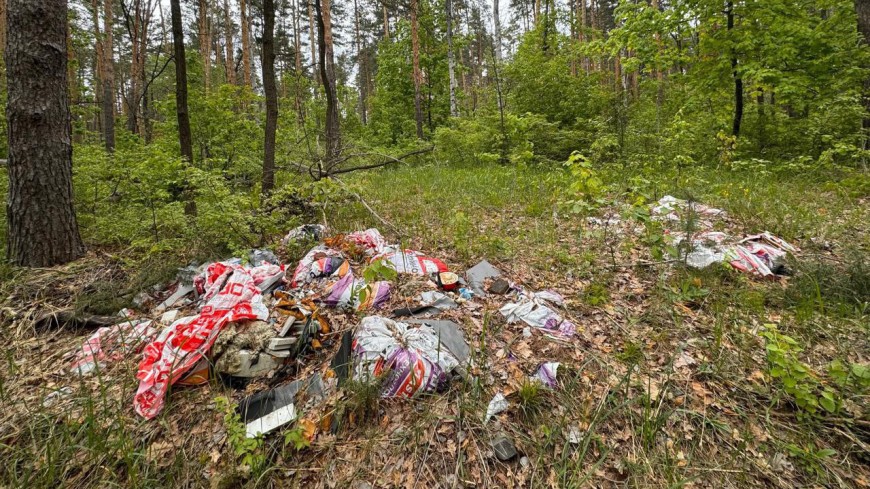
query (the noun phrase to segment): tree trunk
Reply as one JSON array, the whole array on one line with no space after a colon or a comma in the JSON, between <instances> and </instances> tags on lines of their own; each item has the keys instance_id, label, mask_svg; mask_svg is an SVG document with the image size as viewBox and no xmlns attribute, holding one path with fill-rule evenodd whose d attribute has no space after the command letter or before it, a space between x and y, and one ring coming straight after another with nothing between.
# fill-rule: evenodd
<instances>
[{"instance_id":1,"label":"tree trunk","mask_svg":"<svg viewBox=\"0 0 870 489\"><path fill-rule=\"evenodd\" d=\"M101 69L102 73L102 100L103 124L105 147L108 152L114 152L115 146L115 116L114 77L113 18L113 0L105 0L103 10L104 20Z\"/></svg>"},{"instance_id":2,"label":"tree trunk","mask_svg":"<svg viewBox=\"0 0 870 489\"><path fill-rule=\"evenodd\" d=\"M182 19L180 5L180 0L170 0L171 10L171 19L173 40L176 81L176 109L181 156L188 166L193 163L192 137L190 126L187 100L188 96L186 62ZM185 181L183 185L185 194L185 215L196 215L196 204L190 191L189 186Z\"/></svg>"},{"instance_id":3,"label":"tree trunk","mask_svg":"<svg viewBox=\"0 0 870 489\"><path fill-rule=\"evenodd\" d=\"M292 0L292 9L294 32L294 58L295 63L294 90L295 109L297 116L297 126L302 127L304 123L304 110L301 81L303 71L301 49L300 18L298 0Z\"/></svg>"},{"instance_id":4,"label":"tree trunk","mask_svg":"<svg viewBox=\"0 0 870 489\"><path fill-rule=\"evenodd\" d=\"M210 25L208 11L208 4L207 0L199 0L198 24L198 30L199 50L203 65L204 79L206 91L210 90L211 82L211 57L210 53L211 41Z\"/></svg>"},{"instance_id":5,"label":"tree trunk","mask_svg":"<svg viewBox=\"0 0 870 489\"><path fill-rule=\"evenodd\" d=\"M356 55L359 69L358 78L359 108L361 121L363 125L367 124L366 89L366 83L365 81L367 76L365 66L365 61L363 57L362 40L360 32L360 18L357 0L354 0L354 15L355 33Z\"/></svg>"},{"instance_id":6,"label":"tree trunk","mask_svg":"<svg viewBox=\"0 0 870 489\"><path fill-rule=\"evenodd\" d=\"M738 70L738 62L735 49L734 47L735 43L733 39L729 39L731 47L731 62L732 74L734 81L734 86L735 108L732 129L732 134L735 138L739 136L743 113L743 82ZM733 1L726 2L727 30L729 35L733 35L734 22Z\"/></svg>"},{"instance_id":7,"label":"tree trunk","mask_svg":"<svg viewBox=\"0 0 870 489\"><path fill-rule=\"evenodd\" d=\"M494 53L496 62L500 62L502 57L501 50L501 40L500 17L500 13L499 8L500 0L493 0L493 11L494 33Z\"/></svg>"},{"instance_id":8,"label":"tree trunk","mask_svg":"<svg viewBox=\"0 0 870 489\"><path fill-rule=\"evenodd\" d=\"M459 114L457 103L456 92L457 85L455 71L455 54L453 48L453 35L452 31L453 15L453 0L446 0L446 29L448 57L449 87L450 116L458 118ZM498 0L494 0L495 9L497 10ZM498 36L496 28L496 37Z\"/></svg>"},{"instance_id":9,"label":"tree trunk","mask_svg":"<svg viewBox=\"0 0 870 489\"><path fill-rule=\"evenodd\" d=\"M6 65L8 76L8 98L7 109L9 156L8 160L9 192L7 203L8 235L7 257L17 265L36 267L52 266L74 260L84 254L84 246L79 233L73 202L71 120L67 82L67 0L8 0Z\"/></svg>"},{"instance_id":10,"label":"tree trunk","mask_svg":"<svg viewBox=\"0 0 870 489\"><path fill-rule=\"evenodd\" d=\"M227 83L233 85L237 84L235 68L233 34L233 25L230 13L228 0L224 0L224 12L225 46L226 50L225 61L225 68L227 80Z\"/></svg>"},{"instance_id":11,"label":"tree trunk","mask_svg":"<svg viewBox=\"0 0 870 489\"><path fill-rule=\"evenodd\" d=\"M857 15L858 31L865 47L870 45L870 1L866 0L855 0L855 6ZM862 121L862 127L866 133L870 131L870 75L865 80L862 100L865 111ZM870 146L865 139L865 147Z\"/></svg>"},{"instance_id":12,"label":"tree trunk","mask_svg":"<svg viewBox=\"0 0 870 489\"><path fill-rule=\"evenodd\" d=\"M252 79L250 35L250 25L247 10L246 0L239 0L241 15L242 58L243 72L243 79L244 83L247 88L252 88Z\"/></svg>"},{"instance_id":13,"label":"tree trunk","mask_svg":"<svg viewBox=\"0 0 870 489\"><path fill-rule=\"evenodd\" d=\"M326 129L327 159L331 162L339 155L341 148L339 115L334 63L330 0L319 0L315 2L318 25L318 40L320 55L320 70L326 96Z\"/></svg>"},{"instance_id":14,"label":"tree trunk","mask_svg":"<svg viewBox=\"0 0 870 489\"><path fill-rule=\"evenodd\" d=\"M275 147L278 111L277 104L277 93L275 73L274 29L275 19L275 9L274 0L263 0L264 16L263 41L262 48L262 73L266 104L266 115L262 185L262 192L264 196L269 194L274 186Z\"/></svg>"},{"instance_id":15,"label":"tree trunk","mask_svg":"<svg viewBox=\"0 0 870 489\"><path fill-rule=\"evenodd\" d=\"M320 85L320 78L318 74L320 65L317 54L319 37L315 27L315 23L314 4L320 0L308 0L309 38L311 54L312 78L316 85ZM315 41L317 35L318 41Z\"/></svg>"},{"instance_id":16,"label":"tree trunk","mask_svg":"<svg viewBox=\"0 0 870 489\"><path fill-rule=\"evenodd\" d=\"M418 25L418 0L410 0L410 6L411 28L413 79L415 92L414 99L416 126L416 134L418 139L423 139L423 121L421 85L422 79L420 64Z\"/></svg>"},{"instance_id":17,"label":"tree trunk","mask_svg":"<svg viewBox=\"0 0 870 489\"><path fill-rule=\"evenodd\" d=\"M390 40L390 35L389 18L388 11L386 3L384 2L382 12L383 10L383 25L384 39L388 41Z\"/></svg>"}]
</instances>

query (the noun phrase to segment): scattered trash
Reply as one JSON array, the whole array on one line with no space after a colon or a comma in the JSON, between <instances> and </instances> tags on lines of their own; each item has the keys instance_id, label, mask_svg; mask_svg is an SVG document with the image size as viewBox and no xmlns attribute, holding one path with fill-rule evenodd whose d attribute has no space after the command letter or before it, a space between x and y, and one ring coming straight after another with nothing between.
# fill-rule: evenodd
<instances>
[{"instance_id":1,"label":"scattered trash","mask_svg":"<svg viewBox=\"0 0 870 489\"><path fill-rule=\"evenodd\" d=\"M334 250L322 245L318 245L311 249L300 261L296 268L290 281L290 287L295 289L301 287L324 277L344 277L350 270L350 265L343 257L340 251Z\"/></svg>"},{"instance_id":2,"label":"scattered trash","mask_svg":"<svg viewBox=\"0 0 870 489\"><path fill-rule=\"evenodd\" d=\"M384 238L377 229L371 228L364 231L360 231L348 234L344 239L364 249L369 256L379 255L392 250L392 248L388 247Z\"/></svg>"},{"instance_id":3,"label":"scattered trash","mask_svg":"<svg viewBox=\"0 0 870 489\"><path fill-rule=\"evenodd\" d=\"M466 278L471 289L478 295L484 295L484 283L486 279L493 278L499 278L502 273L486 260L483 260L472 268L466 271Z\"/></svg>"},{"instance_id":4,"label":"scattered trash","mask_svg":"<svg viewBox=\"0 0 870 489\"><path fill-rule=\"evenodd\" d=\"M424 324L413 327L406 323L398 322L379 316L370 316L361 320L354 338L355 379L372 379L381 375L387 375L382 392L382 397L412 397L420 393L444 390L447 384L447 374L460 364L457 358L445 348L441 348L439 339L432 327Z\"/></svg>"},{"instance_id":5,"label":"scattered trash","mask_svg":"<svg viewBox=\"0 0 870 489\"><path fill-rule=\"evenodd\" d=\"M490 419L494 416L508 409L509 405L507 400L503 394L500 392L493 397L493 399L489 402L484 420L484 424L487 424Z\"/></svg>"},{"instance_id":6,"label":"scattered trash","mask_svg":"<svg viewBox=\"0 0 870 489\"><path fill-rule=\"evenodd\" d=\"M552 389L558 388L557 377L557 371L560 365L560 362L546 362L540 366L536 372L531 378L542 383L544 385Z\"/></svg>"},{"instance_id":7,"label":"scattered trash","mask_svg":"<svg viewBox=\"0 0 870 489\"><path fill-rule=\"evenodd\" d=\"M372 258L372 263L378 262L382 262L386 263L398 273L425 276L432 274L440 274L448 271L446 264L439 260L428 256L418 251L410 250L404 250L402 251L389 251L385 253L379 254ZM452 274L456 278L453 287L453 289L458 281L458 277Z\"/></svg>"},{"instance_id":8,"label":"scattered trash","mask_svg":"<svg viewBox=\"0 0 870 489\"><path fill-rule=\"evenodd\" d=\"M567 437L567 442L573 445L579 445L582 441L582 437L583 435L580 429L576 425L571 425L568 430Z\"/></svg>"},{"instance_id":9,"label":"scattered trash","mask_svg":"<svg viewBox=\"0 0 870 489\"><path fill-rule=\"evenodd\" d=\"M496 456L499 460L504 462L512 459L518 455L517 451L513 442L507 435L500 433L492 440L491 445Z\"/></svg>"},{"instance_id":10,"label":"scattered trash","mask_svg":"<svg viewBox=\"0 0 870 489\"><path fill-rule=\"evenodd\" d=\"M268 250L254 249L249 253L248 262L250 266L257 267L268 264L279 265L280 261L272 251Z\"/></svg>"},{"instance_id":11,"label":"scattered trash","mask_svg":"<svg viewBox=\"0 0 870 489\"><path fill-rule=\"evenodd\" d=\"M465 339L460 326L456 322L445 320L430 320L432 319L418 320L412 319L405 322L412 324L424 324L432 328L440 343L458 360L461 365L469 363L471 351Z\"/></svg>"},{"instance_id":12,"label":"scattered trash","mask_svg":"<svg viewBox=\"0 0 870 489\"><path fill-rule=\"evenodd\" d=\"M292 230L282 239L282 244L286 246L291 243L305 240L318 241L322 240L326 232L326 226L319 224L303 224Z\"/></svg>"},{"instance_id":13,"label":"scattered trash","mask_svg":"<svg viewBox=\"0 0 870 489\"><path fill-rule=\"evenodd\" d=\"M448 291L456 290L460 286L460 281L459 276L452 272L441 272L434 275L436 284L443 290Z\"/></svg>"},{"instance_id":14,"label":"scattered trash","mask_svg":"<svg viewBox=\"0 0 870 489\"><path fill-rule=\"evenodd\" d=\"M381 281L368 284L362 279L356 279L351 272L340 279L326 286L322 294L321 302L330 307L349 309L360 311L378 308L389 299L391 287L389 282Z\"/></svg>"},{"instance_id":15,"label":"scattered trash","mask_svg":"<svg viewBox=\"0 0 870 489\"><path fill-rule=\"evenodd\" d=\"M411 308L401 308L393 311L394 316L399 317L417 315L435 314L457 308L458 304L450 297L442 293L435 291L425 291L417 298L421 305Z\"/></svg>"},{"instance_id":16,"label":"scattered trash","mask_svg":"<svg viewBox=\"0 0 870 489\"><path fill-rule=\"evenodd\" d=\"M149 320L135 320L100 328L89 337L75 354L70 370L81 375L87 375L96 369L105 367L105 362L119 360L138 351L158 333L152 326L153 322Z\"/></svg>"},{"instance_id":17,"label":"scattered trash","mask_svg":"<svg viewBox=\"0 0 870 489\"><path fill-rule=\"evenodd\" d=\"M499 279L494 280L488 289L488 292L494 294L499 295L503 295L508 293L511 289L510 282L502 278L497 278Z\"/></svg>"},{"instance_id":18,"label":"scattered trash","mask_svg":"<svg viewBox=\"0 0 870 489\"><path fill-rule=\"evenodd\" d=\"M474 293L472 290L462 287L464 288L461 288L457 291L461 299L465 300L469 300L473 299Z\"/></svg>"},{"instance_id":19,"label":"scattered trash","mask_svg":"<svg viewBox=\"0 0 870 489\"><path fill-rule=\"evenodd\" d=\"M51 393L47 394L43 400L42 405L45 408L49 408L53 406L63 399L69 397L72 393L72 387L67 386L60 389L52 391Z\"/></svg>"},{"instance_id":20,"label":"scattered trash","mask_svg":"<svg viewBox=\"0 0 870 489\"><path fill-rule=\"evenodd\" d=\"M180 312L178 309L173 309L167 311L162 314L160 319L160 323L166 325L170 325L177 319Z\"/></svg>"},{"instance_id":21,"label":"scattered trash","mask_svg":"<svg viewBox=\"0 0 870 489\"><path fill-rule=\"evenodd\" d=\"M697 202L690 202L667 195L660 199L651 209L651 213L658 219L672 221L679 221L685 217L679 214L688 210L700 216L713 217L723 217L727 214L723 210L706 206Z\"/></svg>"},{"instance_id":22,"label":"scattered trash","mask_svg":"<svg viewBox=\"0 0 870 489\"><path fill-rule=\"evenodd\" d=\"M250 378L264 375L279 365L279 360L271 355L264 352L275 333L273 327L264 321L246 321L229 323L225 326L216 339L212 348L212 360L215 366L215 370L220 373L242 378Z\"/></svg>"},{"instance_id":23,"label":"scattered trash","mask_svg":"<svg viewBox=\"0 0 870 489\"><path fill-rule=\"evenodd\" d=\"M195 290L193 284L179 283L173 293L156 307L157 312L162 312L171 307L175 306L183 298Z\"/></svg>"},{"instance_id":24,"label":"scattered trash","mask_svg":"<svg viewBox=\"0 0 870 489\"><path fill-rule=\"evenodd\" d=\"M562 296L552 291L530 292L518 291L517 302L512 302L503 306L499 311L506 317L508 325L521 320L533 327L550 331L565 337L572 337L576 331L575 325L551 309L547 303L559 306L565 304Z\"/></svg>"},{"instance_id":25,"label":"scattered trash","mask_svg":"<svg viewBox=\"0 0 870 489\"><path fill-rule=\"evenodd\" d=\"M294 403L297 394L303 386L303 381L297 380L288 384L269 390L259 392L248 397L240 402L237 410L246 426L246 437L252 438L269 432L296 419L297 413Z\"/></svg>"},{"instance_id":26,"label":"scattered trash","mask_svg":"<svg viewBox=\"0 0 870 489\"><path fill-rule=\"evenodd\" d=\"M694 248L686 257L686 264L695 268L705 268L715 263L727 262L734 268L740 271L766 277L785 274L785 258L787 254L797 252L798 248L767 232L761 234L749 236L732 245L721 244L728 238L717 239L717 244L710 246L701 243L699 239L693 240Z\"/></svg>"}]
</instances>

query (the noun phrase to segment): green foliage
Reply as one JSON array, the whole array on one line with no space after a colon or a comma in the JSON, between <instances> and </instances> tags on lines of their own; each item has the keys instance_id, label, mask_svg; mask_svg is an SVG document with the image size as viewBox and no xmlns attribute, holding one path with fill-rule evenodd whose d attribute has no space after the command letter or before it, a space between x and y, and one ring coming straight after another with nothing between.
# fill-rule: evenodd
<instances>
[{"instance_id":1,"label":"green foliage","mask_svg":"<svg viewBox=\"0 0 870 489\"><path fill-rule=\"evenodd\" d=\"M766 350L770 376L780 381L784 390L792 399L798 408L800 414L815 415L819 413L819 407L830 413L836 413L840 408L841 399L835 391L822 385L811 368L799 360L797 356L803 350L796 340L779 332L776 324L766 324L764 330L759 334L766 339Z\"/></svg>"},{"instance_id":2,"label":"green foliage","mask_svg":"<svg viewBox=\"0 0 870 489\"><path fill-rule=\"evenodd\" d=\"M571 175L571 182L567 190L568 197L564 202L572 213L587 213L604 204L603 196L607 189L605 185L594 169L590 161L579 152L573 152L565 165Z\"/></svg>"},{"instance_id":3,"label":"green foliage","mask_svg":"<svg viewBox=\"0 0 870 489\"><path fill-rule=\"evenodd\" d=\"M215 398L215 404L218 411L224 413L224 424L227 434L227 442L239 464L238 470L246 474L258 474L265 468L266 458L263 449L263 435L253 438L246 437L246 427L241 418L236 412L236 406L226 397L220 396Z\"/></svg>"}]
</instances>

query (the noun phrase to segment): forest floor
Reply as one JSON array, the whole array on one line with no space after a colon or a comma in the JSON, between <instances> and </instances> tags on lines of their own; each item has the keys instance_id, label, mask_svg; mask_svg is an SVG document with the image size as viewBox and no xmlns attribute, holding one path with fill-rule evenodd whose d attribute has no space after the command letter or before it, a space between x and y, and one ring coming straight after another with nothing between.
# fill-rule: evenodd
<instances>
[{"instance_id":1,"label":"forest floor","mask_svg":"<svg viewBox=\"0 0 870 489\"><path fill-rule=\"evenodd\" d=\"M509 166L453 167L432 164L351 175L346 180L381 218L355 202L326 207L323 214L330 228L341 233L377 226L386 236L437 258L459 273L485 257L512 281L532 290L553 289L567 298L563 314L578 326L572 339L555 339L536 331L528 338L519 324L507 324L499 311L504 297L479 298L447 315L461 324L475 363L471 380L454 379L447 391L403 401L381 400L359 385L346 391L339 402L366 407L371 412L335 433L318 433L311 445L298 450L281 435L269 435L261 445L245 448L227 427L219 396L238 401L256 389L233 390L218 383L174 390L158 418L145 422L132 411L137 357L123 359L97 376L81 379L69 372L63 359L89 332L33 330L33 313L118 299L122 291L148 288L168 265L115 250L92 250L86 258L68 266L41 270L6 270L0 293L5 356L0 367L0 486L17 487L404 487L870 487L870 404L866 378L849 366L870 362L870 186L866 174L839 172L792 177L756 171L700 170L671 175L644 176L613 170L599 174L610 190L576 215L562 206L569 180L563 171ZM738 235L769 231L799 246L790 276L764 281L717 265L698 271L649 252L661 237L645 226L634 205L642 195L650 203L669 193L728 211L721 228ZM557 389L546 389L524 381L543 362L560 362ZM827 390L837 403L832 414L821 408L814 415L796 407L794 392L820 399ZM494 456L490 441L499 434L511 439L519 455L503 463ZM497 391L506 394L510 408L483 424L487 405ZM337 332L304 368L327 365L337 346ZM771 330L796 340L777 345L780 361L770 355ZM351 313L330 316L338 332L358 319ZM284 250L283 259L292 266L305 250ZM604 226L586 218L603 218Z\"/></svg>"}]
</instances>

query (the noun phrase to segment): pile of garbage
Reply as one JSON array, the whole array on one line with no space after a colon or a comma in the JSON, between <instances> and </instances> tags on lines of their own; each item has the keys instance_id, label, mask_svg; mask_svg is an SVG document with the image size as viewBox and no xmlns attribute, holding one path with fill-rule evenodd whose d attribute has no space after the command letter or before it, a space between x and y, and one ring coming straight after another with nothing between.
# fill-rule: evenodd
<instances>
[{"instance_id":1,"label":"pile of garbage","mask_svg":"<svg viewBox=\"0 0 870 489\"><path fill-rule=\"evenodd\" d=\"M727 213L723 210L714 208L695 202L691 202L666 195L650 208L653 218L663 223L673 244L677 246L687 244L686 263L693 268L704 268L716 263L726 263L737 270L765 278L787 274L785 259L787 255L797 253L799 249L780 238L768 232L736 238L722 231L715 230L716 222L727 218ZM678 230L683 224L691 220L692 233Z\"/></svg>"},{"instance_id":2,"label":"pile of garbage","mask_svg":"<svg viewBox=\"0 0 870 489\"><path fill-rule=\"evenodd\" d=\"M318 242L291 268L270 251L254 249L244 261L238 258L181 269L171 289L156 293L162 302L143 292L136 300L138 311L124 309L117 324L99 328L71 356L70 371L84 377L128 356L142 354L136 374L139 384L133 400L134 411L148 420L162 412L171 385L196 386L218 379L231 386L245 386L253 378L269 378L271 386L240 401L239 412L251 438L298 419L298 402L318 403L348 379L364 380L379 379L382 397L411 397L444 390L455 375L466 376L474 361L459 323L438 317L480 307L473 302L489 294L503 296L506 302L500 310L508 324L522 323L524 336L530 336L532 327L558 339L572 338L577 328L558 311L565 305L562 296L553 291L530 291L503 278L501 272L485 260L460 276L439 259L389 243L376 229L326 237L326 228L319 225L303 225L287 234L283 244L304 240ZM426 290L404 299L404 306L385 311L395 291L401 275L425 284ZM336 345L337 351L329 365L303 375L288 366L314 358L312 354ZM334 314L365 315L344 334L333 331ZM553 386L558 365L547 364L532 377ZM368 270L380 270L379 280L364 280Z\"/></svg>"}]
</instances>

